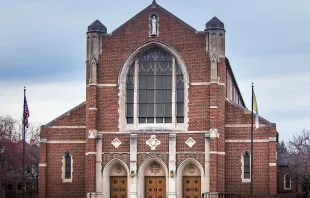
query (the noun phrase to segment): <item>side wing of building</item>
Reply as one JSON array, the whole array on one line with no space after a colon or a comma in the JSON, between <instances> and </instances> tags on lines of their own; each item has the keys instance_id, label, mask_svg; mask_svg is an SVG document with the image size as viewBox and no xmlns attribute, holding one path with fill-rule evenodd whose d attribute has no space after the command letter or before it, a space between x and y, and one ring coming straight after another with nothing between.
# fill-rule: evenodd
<instances>
[{"instance_id":1,"label":"side wing of building","mask_svg":"<svg viewBox=\"0 0 310 198\"><path fill-rule=\"evenodd\" d=\"M49 123L41 127L40 137L41 141L40 146L39 179L39 185L40 197L83 197L85 193L85 131L85 110L86 106L84 102L55 119ZM64 167L66 153L70 154L72 158L71 178L70 179L66 179Z\"/></svg>"}]
</instances>

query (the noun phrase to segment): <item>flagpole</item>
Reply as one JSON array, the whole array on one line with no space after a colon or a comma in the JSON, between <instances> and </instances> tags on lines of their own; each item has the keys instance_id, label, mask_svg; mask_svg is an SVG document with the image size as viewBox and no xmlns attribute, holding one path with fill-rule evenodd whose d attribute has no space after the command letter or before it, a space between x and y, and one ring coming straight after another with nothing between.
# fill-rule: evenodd
<instances>
[{"instance_id":1,"label":"flagpole","mask_svg":"<svg viewBox=\"0 0 310 198\"><path fill-rule=\"evenodd\" d=\"M253 105L254 93L254 86L252 82L252 97L251 112L251 164L250 168L251 166L250 173L251 181L250 188L251 196L253 193L253 158L254 154L253 145L253 135L254 137L253 128L253 107L254 103Z\"/></svg>"},{"instance_id":2,"label":"flagpole","mask_svg":"<svg viewBox=\"0 0 310 198\"><path fill-rule=\"evenodd\" d=\"M26 184L25 180L25 131L26 133L25 124L25 104L26 100L25 102L26 94L26 87L24 87L24 97L23 112L23 194L22 192L23 198L25 197L25 194L26 187L25 182Z\"/></svg>"}]
</instances>

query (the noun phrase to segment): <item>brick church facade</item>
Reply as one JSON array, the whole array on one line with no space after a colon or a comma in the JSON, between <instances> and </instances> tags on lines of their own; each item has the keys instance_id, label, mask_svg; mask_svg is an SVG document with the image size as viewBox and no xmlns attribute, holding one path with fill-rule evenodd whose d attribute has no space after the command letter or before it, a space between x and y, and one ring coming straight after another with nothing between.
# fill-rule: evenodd
<instances>
[{"instance_id":1,"label":"brick church facade","mask_svg":"<svg viewBox=\"0 0 310 198\"><path fill-rule=\"evenodd\" d=\"M250 145L251 113L245 106L230 64L225 54L225 33L224 25L216 16L207 23L204 31L199 32L154 2L110 34L107 29L98 19L88 27L86 55L86 101L41 127L40 161L39 168L39 185L40 197L130 197L135 198L150 197L183 197L198 198L204 192L246 194L250 194ZM260 128L255 131L254 143L253 190L255 194L273 194L277 193L276 138L276 125L260 117Z\"/></svg>"}]
</instances>

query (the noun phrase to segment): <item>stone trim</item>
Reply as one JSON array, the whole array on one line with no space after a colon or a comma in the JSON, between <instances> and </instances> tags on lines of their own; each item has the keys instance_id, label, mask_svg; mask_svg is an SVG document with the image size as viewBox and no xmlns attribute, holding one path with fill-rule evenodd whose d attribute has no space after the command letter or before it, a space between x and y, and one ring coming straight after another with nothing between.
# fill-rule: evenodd
<instances>
[{"instance_id":1,"label":"stone trim","mask_svg":"<svg viewBox=\"0 0 310 198\"><path fill-rule=\"evenodd\" d=\"M102 152L102 154L130 154L130 152Z\"/></svg>"},{"instance_id":2,"label":"stone trim","mask_svg":"<svg viewBox=\"0 0 310 198\"><path fill-rule=\"evenodd\" d=\"M277 163L269 163L269 166L277 166Z\"/></svg>"},{"instance_id":3,"label":"stone trim","mask_svg":"<svg viewBox=\"0 0 310 198\"><path fill-rule=\"evenodd\" d=\"M238 128L244 128L251 127L251 124L226 124L225 127ZM259 125L260 129L262 127L270 127L270 125L266 124L261 124Z\"/></svg>"},{"instance_id":4,"label":"stone trim","mask_svg":"<svg viewBox=\"0 0 310 198\"><path fill-rule=\"evenodd\" d=\"M84 140L50 140L52 141L48 141L45 143L54 144L63 144L78 143L86 143L86 141Z\"/></svg>"},{"instance_id":5,"label":"stone trim","mask_svg":"<svg viewBox=\"0 0 310 198\"><path fill-rule=\"evenodd\" d=\"M97 84L97 87L116 87L119 85L117 84Z\"/></svg>"},{"instance_id":6,"label":"stone trim","mask_svg":"<svg viewBox=\"0 0 310 198\"><path fill-rule=\"evenodd\" d=\"M217 109L219 107L215 106L210 106L210 109Z\"/></svg>"},{"instance_id":7,"label":"stone trim","mask_svg":"<svg viewBox=\"0 0 310 198\"><path fill-rule=\"evenodd\" d=\"M219 136L218 129L210 129L210 138L219 138Z\"/></svg>"},{"instance_id":8,"label":"stone trim","mask_svg":"<svg viewBox=\"0 0 310 198\"><path fill-rule=\"evenodd\" d=\"M45 163L39 163L39 167L47 167L47 164Z\"/></svg>"},{"instance_id":9,"label":"stone trim","mask_svg":"<svg viewBox=\"0 0 310 198\"><path fill-rule=\"evenodd\" d=\"M86 128L86 126L49 126L46 128L53 128L62 129L69 128L73 129L78 128Z\"/></svg>"},{"instance_id":10,"label":"stone trim","mask_svg":"<svg viewBox=\"0 0 310 198\"><path fill-rule=\"evenodd\" d=\"M46 143L48 141L46 140L48 139L42 138L40 139L40 143Z\"/></svg>"},{"instance_id":11,"label":"stone trim","mask_svg":"<svg viewBox=\"0 0 310 198\"><path fill-rule=\"evenodd\" d=\"M176 154L203 154L206 152L176 152Z\"/></svg>"},{"instance_id":12,"label":"stone trim","mask_svg":"<svg viewBox=\"0 0 310 198\"><path fill-rule=\"evenodd\" d=\"M96 133L99 134L118 134L116 135L125 134L150 134L150 132L154 133L155 134L210 134L210 131L163 131L157 130L159 131L153 130L145 130L143 131L130 131L114 132L110 131L106 132L102 131Z\"/></svg>"},{"instance_id":13,"label":"stone trim","mask_svg":"<svg viewBox=\"0 0 310 198\"><path fill-rule=\"evenodd\" d=\"M96 152L86 152L85 154L86 156L89 155L96 155Z\"/></svg>"},{"instance_id":14,"label":"stone trim","mask_svg":"<svg viewBox=\"0 0 310 198\"><path fill-rule=\"evenodd\" d=\"M277 140L277 138L275 137L269 137L269 142L276 142Z\"/></svg>"},{"instance_id":15,"label":"stone trim","mask_svg":"<svg viewBox=\"0 0 310 198\"><path fill-rule=\"evenodd\" d=\"M169 152L158 152L155 151L151 152L137 152L137 154L169 154Z\"/></svg>"},{"instance_id":16,"label":"stone trim","mask_svg":"<svg viewBox=\"0 0 310 198\"><path fill-rule=\"evenodd\" d=\"M215 154L222 155L226 155L226 153L224 152L213 151L209 151L209 154Z\"/></svg>"},{"instance_id":17,"label":"stone trim","mask_svg":"<svg viewBox=\"0 0 310 198\"><path fill-rule=\"evenodd\" d=\"M210 82L193 82L189 84L195 86L206 85L210 85Z\"/></svg>"},{"instance_id":18,"label":"stone trim","mask_svg":"<svg viewBox=\"0 0 310 198\"><path fill-rule=\"evenodd\" d=\"M235 142L233 143L251 143L251 140L249 139L242 139L244 140L239 139L233 140L235 139L228 139L224 141L230 143L231 143ZM253 142L260 143L268 143L269 141L269 139L254 139Z\"/></svg>"},{"instance_id":19,"label":"stone trim","mask_svg":"<svg viewBox=\"0 0 310 198\"><path fill-rule=\"evenodd\" d=\"M97 108L95 108L91 107L91 108L88 109L90 110L97 110Z\"/></svg>"}]
</instances>

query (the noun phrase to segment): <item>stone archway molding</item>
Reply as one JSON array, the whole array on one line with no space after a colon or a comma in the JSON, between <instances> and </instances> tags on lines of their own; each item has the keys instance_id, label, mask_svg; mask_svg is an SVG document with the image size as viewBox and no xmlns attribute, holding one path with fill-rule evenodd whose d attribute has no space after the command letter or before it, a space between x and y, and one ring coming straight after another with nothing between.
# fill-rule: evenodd
<instances>
[{"instance_id":1,"label":"stone archway molding","mask_svg":"<svg viewBox=\"0 0 310 198\"><path fill-rule=\"evenodd\" d=\"M206 182L208 182L205 177L205 172L203 167L200 162L192 158L187 158L189 159L185 159L177 168L176 176L177 196L178 197L182 197L183 193L182 195L183 184L182 183L183 175L182 173L185 167L190 164L194 164L200 171L201 183L201 192L205 192L206 190Z\"/></svg>"},{"instance_id":2,"label":"stone archway molding","mask_svg":"<svg viewBox=\"0 0 310 198\"><path fill-rule=\"evenodd\" d=\"M159 41L150 41L145 43L144 43L132 51L127 57L125 61L122 65L120 69L120 71L118 79L118 85L121 87L126 87L126 78L129 68L135 60L135 59L139 54L144 52L146 50L153 47L158 47L172 54L175 58L177 62L180 66L182 70L184 78L184 80L188 85L189 81L189 74L185 63L182 57L181 56L174 48L167 44Z\"/></svg>"},{"instance_id":3,"label":"stone archway molding","mask_svg":"<svg viewBox=\"0 0 310 198\"><path fill-rule=\"evenodd\" d=\"M139 167L137 172L138 184L138 198L144 198L145 193L144 188L145 190L144 176L144 172L146 167L151 163L155 161L155 162L159 163L164 170L166 179L166 192L168 192L169 186L168 178L169 180L168 168L167 166L160 158L156 157L150 157L143 161Z\"/></svg>"},{"instance_id":4,"label":"stone archway molding","mask_svg":"<svg viewBox=\"0 0 310 198\"><path fill-rule=\"evenodd\" d=\"M129 177L129 169L126 163L120 159L116 158L115 158L111 160L104 166L102 173L102 187L103 193L102 191L103 198L110 198L110 171L115 165L119 164L123 166L127 172L127 197L129 197Z\"/></svg>"},{"instance_id":5,"label":"stone archway molding","mask_svg":"<svg viewBox=\"0 0 310 198\"><path fill-rule=\"evenodd\" d=\"M148 49L155 47L160 48L173 56L181 69L183 73L183 78L185 85L184 92L185 98L188 98L189 75L186 65L183 59L179 53L172 47L165 43L158 41L151 41L144 43L139 46L132 51L130 53L126 58L121 67L119 73L118 79L118 83L119 93L118 92L119 100L119 110L118 108L119 116L119 120L118 126L121 131L130 130L134 130L138 127L133 124L127 124L125 115L126 111L126 78L130 67L135 61L135 59ZM181 126L182 130L188 130L188 100L185 100L184 105L184 112L185 114L184 125Z\"/></svg>"}]
</instances>

